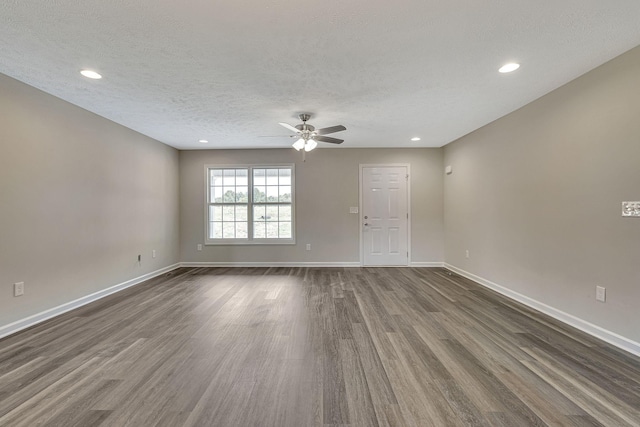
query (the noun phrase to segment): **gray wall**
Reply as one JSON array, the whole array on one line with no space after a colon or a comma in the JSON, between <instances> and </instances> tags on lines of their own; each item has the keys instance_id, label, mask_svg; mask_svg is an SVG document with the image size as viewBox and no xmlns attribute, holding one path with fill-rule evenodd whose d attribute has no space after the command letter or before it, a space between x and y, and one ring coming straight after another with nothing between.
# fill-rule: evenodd
<instances>
[{"instance_id":1,"label":"gray wall","mask_svg":"<svg viewBox=\"0 0 640 427\"><path fill-rule=\"evenodd\" d=\"M0 326L10 323L178 262L178 154L176 150L10 78L0 74ZM25 296L13 298L13 282L25 281ZM142 264L137 263L137 254L143 255ZM150 258L153 248L157 251L157 258Z\"/></svg>"},{"instance_id":2,"label":"gray wall","mask_svg":"<svg viewBox=\"0 0 640 427\"><path fill-rule=\"evenodd\" d=\"M445 250L447 263L640 343L640 218L621 218L621 201L640 200L640 48L636 48L513 113L445 147L445 165L453 166L453 174L445 177ZM606 286L608 299L606 304L595 302L595 285ZM470 252L470 259L464 258L467 248Z\"/></svg>"},{"instance_id":3,"label":"gray wall","mask_svg":"<svg viewBox=\"0 0 640 427\"><path fill-rule=\"evenodd\" d=\"M409 163L411 170L412 262L443 262L443 196L442 149L368 149L324 148L315 150L307 155L307 161L302 163L302 154L289 149L251 150L209 150L180 152L181 260L185 262L359 262L359 214L349 214L349 206L358 206L359 182L359 164L390 163ZM204 241L205 165L210 164L262 164L295 163L296 183L296 245L242 246L207 246L199 253L195 247ZM312 251L304 250L307 243L312 245Z\"/></svg>"}]
</instances>

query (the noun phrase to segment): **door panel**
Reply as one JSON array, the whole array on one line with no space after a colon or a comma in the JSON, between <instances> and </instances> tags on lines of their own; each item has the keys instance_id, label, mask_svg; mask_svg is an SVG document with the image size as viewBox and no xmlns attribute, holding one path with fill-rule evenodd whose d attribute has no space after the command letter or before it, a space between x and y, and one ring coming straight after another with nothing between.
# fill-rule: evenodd
<instances>
[{"instance_id":1,"label":"door panel","mask_svg":"<svg viewBox=\"0 0 640 427\"><path fill-rule=\"evenodd\" d=\"M380 227L370 227L370 247L369 249L371 254L376 255L382 255L382 250L383 244L382 244L384 236Z\"/></svg>"},{"instance_id":2,"label":"door panel","mask_svg":"<svg viewBox=\"0 0 640 427\"><path fill-rule=\"evenodd\" d=\"M397 188L390 188L388 194L388 211L390 220L398 220L402 214L399 212L400 206L399 207L401 196Z\"/></svg>"},{"instance_id":3,"label":"door panel","mask_svg":"<svg viewBox=\"0 0 640 427\"><path fill-rule=\"evenodd\" d=\"M394 255L398 255L404 248L400 247L401 245L401 230L396 227L391 227L388 229L389 235L389 253Z\"/></svg>"},{"instance_id":4,"label":"door panel","mask_svg":"<svg viewBox=\"0 0 640 427\"><path fill-rule=\"evenodd\" d=\"M363 167L361 184L362 206L363 248L363 264L367 266L403 266L408 265L408 189L407 185L408 173L406 166L390 166L388 167Z\"/></svg>"}]
</instances>

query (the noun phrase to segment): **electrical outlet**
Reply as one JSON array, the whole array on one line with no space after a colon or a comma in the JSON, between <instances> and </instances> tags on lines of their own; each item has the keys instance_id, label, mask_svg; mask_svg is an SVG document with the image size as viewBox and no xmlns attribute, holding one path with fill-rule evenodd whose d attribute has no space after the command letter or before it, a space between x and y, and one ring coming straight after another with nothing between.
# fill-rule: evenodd
<instances>
[{"instance_id":1,"label":"electrical outlet","mask_svg":"<svg viewBox=\"0 0 640 427\"><path fill-rule=\"evenodd\" d=\"M201 244L197 244L197 249L198 251L202 251L203 247L203 245Z\"/></svg>"},{"instance_id":2,"label":"electrical outlet","mask_svg":"<svg viewBox=\"0 0 640 427\"><path fill-rule=\"evenodd\" d=\"M465 252L465 256L467 259L470 258L470 254L469 250L466 250Z\"/></svg>"},{"instance_id":3,"label":"electrical outlet","mask_svg":"<svg viewBox=\"0 0 640 427\"><path fill-rule=\"evenodd\" d=\"M311 250L311 244L306 244L306 250L309 251Z\"/></svg>"},{"instance_id":4,"label":"electrical outlet","mask_svg":"<svg viewBox=\"0 0 640 427\"><path fill-rule=\"evenodd\" d=\"M152 258L156 258L156 250L152 250Z\"/></svg>"},{"instance_id":5,"label":"electrical outlet","mask_svg":"<svg viewBox=\"0 0 640 427\"><path fill-rule=\"evenodd\" d=\"M24 295L24 282L17 282L19 283L14 283L14 297L16 297Z\"/></svg>"},{"instance_id":6,"label":"electrical outlet","mask_svg":"<svg viewBox=\"0 0 640 427\"><path fill-rule=\"evenodd\" d=\"M602 302L606 302L606 288L601 286L596 286L596 300Z\"/></svg>"},{"instance_id":7,"label":"electrical outlet","mask_svg":"<svg viewBox=\"0 0 640 427\"><path fill-rule=\"evenodd\" d=\"M626 201L622 202L622 216L625 217L640 217L640 201Z\"/></svg>"}]
</instances>

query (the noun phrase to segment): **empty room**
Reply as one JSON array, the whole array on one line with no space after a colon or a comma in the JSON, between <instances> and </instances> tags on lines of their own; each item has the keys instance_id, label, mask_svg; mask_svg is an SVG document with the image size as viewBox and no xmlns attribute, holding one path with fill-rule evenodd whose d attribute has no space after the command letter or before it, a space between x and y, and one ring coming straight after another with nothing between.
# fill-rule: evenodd
<instances>
[{"instance_id":1,"label":"empty room","mask_svg":"<svg viewBox=\"0 0 640 427\"><path fill-rule=\"evenodd\" d=\"M102 1L8 1L0 3L0 426L241 426L511 426L640 426L640 4L637 0L534 2L339 1Z\"/></svg>"}]
</instances>

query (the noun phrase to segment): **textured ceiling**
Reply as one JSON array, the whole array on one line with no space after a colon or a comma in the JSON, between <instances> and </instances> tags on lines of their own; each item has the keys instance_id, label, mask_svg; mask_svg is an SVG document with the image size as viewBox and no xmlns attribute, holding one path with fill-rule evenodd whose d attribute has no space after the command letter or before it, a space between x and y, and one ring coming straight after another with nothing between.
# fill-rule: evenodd
<instances>
[{"instance_id":1,"label":"textured ceiling","mask_svg":"<svg viewBox=\"0 0 640 427\"><path fill-rule=\"evenodd\" d=\"M182 2L163 0L3 0L0 4L0 72L10 76L179 149L288 147L292 142L278 122L298 123L296 114L303 111L315 114L309 122L319 128L343 123L348 130L334 136L345 139L344 147L373 147L442 146L518 108L616 56L640 44L640 0L484 0L414 0L393 2L378 0L187 0ZM497 68L509 61L521 62L522 67L511 75L498 74ZM103 74L103 80L93 82L79 75L81 68L92 68ZM410 142L412 136L421 136L421 142ZM206 146L197 142L202 138L210 140ZM283 135L279 138L261 138L266 135Z\"/></svg>"}]
</instances>

